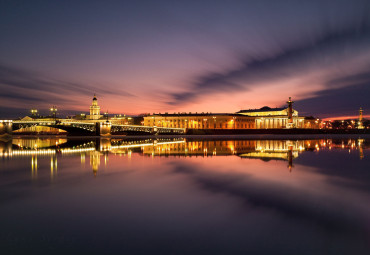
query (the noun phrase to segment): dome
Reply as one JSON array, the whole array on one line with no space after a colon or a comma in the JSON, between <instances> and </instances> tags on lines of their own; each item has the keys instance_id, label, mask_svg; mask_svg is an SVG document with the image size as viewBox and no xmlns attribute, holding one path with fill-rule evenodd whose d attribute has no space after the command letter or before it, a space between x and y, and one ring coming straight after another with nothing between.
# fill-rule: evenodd
<instances>
[{"instance_id":1,"label":"dome","mask_svg":"<svg viewBox=\"0 0 370 255\"><path fill-rule=\"evenodd\" d=\"M267 106L263 106L265 107L260 108L260 110L267 111L267 110L271 110L271 108Z\"/></svg>"},{"instance_id":2,"label":"dome","mask_svg":"<svg viewBox=\"0 0 370 255\"><path fill-rule=\"evenodd\" d=\"M97 101L96 95L94 93L93 101Z\"/></svg>"}]
</instances>

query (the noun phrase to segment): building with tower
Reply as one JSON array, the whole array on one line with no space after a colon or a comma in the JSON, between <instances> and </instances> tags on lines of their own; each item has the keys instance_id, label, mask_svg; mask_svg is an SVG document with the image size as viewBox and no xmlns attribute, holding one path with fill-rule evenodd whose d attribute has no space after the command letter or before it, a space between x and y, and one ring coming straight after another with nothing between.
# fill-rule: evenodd
<instances>
[{"instance_id":1,"label":"building with tower","mask_svg":"<svg viewBox=\"0 0 370 255\"><path fill-rule=\"evenodd\" d=\"M171 114L167 113L161 114L153 114L144 117L144 126L150 126L195 129L274 129L297 128L320 128L321 122L320 120L309 117L298 116L298 112L293 107L293 102L290 97L287 102L287 106L279 108L271 108L267 106L257 109L241 110L235 113L175 113Z\"/></svg>"},{"instance_id":2,"label":"building with tower","mask_svg":"<svg viewBox=\"0 0 370 255\"><path fill-rule=\"evenodd\" d=\"M100 106L98 105L98 101L95 94L94 95L92 102L92 105L90 107L90 115L87 115L86 117L87 119L96 120L100 119L103 115L100 114Z\"/></svg>"}]
</instances>

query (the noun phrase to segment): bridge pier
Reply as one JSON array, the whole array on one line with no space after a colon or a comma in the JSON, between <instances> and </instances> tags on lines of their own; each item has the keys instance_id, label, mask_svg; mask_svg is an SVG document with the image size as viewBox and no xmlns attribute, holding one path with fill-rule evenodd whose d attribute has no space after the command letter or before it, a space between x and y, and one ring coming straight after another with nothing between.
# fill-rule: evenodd
<instances>
[{"instance_id":1,"label":"bridge pier","mask_svg":"<svg viewBox=\"0 0 370 255\"><path fill-rule=\"evenodd\" d=\"M0 120L0 136L3 136L12 135L12 121L10 120Z\"/></svg>"},{"instance_id":2,"label":"bridge pier","mask_svg":"<svg viewBox=\"0 0 370 255\"><path fill-rule=\"evenodd\" d=\"M97 138L95 143L95 147L96 151L103 152L107 152L111 150L111 146L112 146L110 138Z\"/></svg>"},{"instance_id":3,"label":"bridge pier","mask_svg":"<svg viewBox=\"0 0 370 255\"><path fill-rule=\"evenodd\" d=\"M108 122L97 122L96 125L96 135L101 136L110 136L111 134L111 129L112 125L111 123L107 121Z\"/></svg>"}]
</instances>

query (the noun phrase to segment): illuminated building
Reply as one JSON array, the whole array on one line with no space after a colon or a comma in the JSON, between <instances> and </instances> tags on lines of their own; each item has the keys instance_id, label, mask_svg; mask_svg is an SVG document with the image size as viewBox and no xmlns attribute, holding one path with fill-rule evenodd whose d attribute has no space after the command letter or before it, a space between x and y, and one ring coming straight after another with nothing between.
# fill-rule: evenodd
<instances>
[{"instance_id":1,"label":"illuminated building","mask_svg":"<svg viewBox=\"0 0 370 255\"><path fill-rule=\"evenodd\" d=\"M126 115L122 115L120 114L113 117L108 117L108 113L105 113L105 115L100 114L100 107L98 104L96 96L94 94L94 97L92 101L92 105L90 107L90 115L86 115L82 113L71 117L69 121L85 122L89 122L93 123L100 122L106 122L108 119L112 124L125 125L133 125L134 121L132 117L127 117Z\"/></svg>"},{"instance_id":2,"label":"illuminated building","mask_svg":"<svg viewBox=\"0 0 370 255\"><path fill-rule=\"evenodd\" d=\"M238 114L224 114L220 113L216 114L206 113L188 113L170 114L166 113L164 114L160 114L144 117L144 126L152 126L163 127L176 128L199 129L253 129L255 124L253 117L242 116Z\"/></svg>"},{"instance_id":3,"label":"illuminated building","mask_svg":"<svg viewBox=\"0 0 370 255\"><path fill-rule=\"evenodd\" d=\"M302 117L298 116L298 112L292 108L293 101L289 97L288 106L280 108L271 108L266 106L259 109L242 110L233 114L223 113L193 113L155 114L144 117L144 125L149 126L194 129L271 129L294 128L319 128L321 122L317 119L306 117Z\"/></svg>"},{"instance_id":4,"label":"illuminated building","mask_svg":"<svg viewBox=\"0 0 370 255\"><path fill-rule=\"evenodd\" d=\"M95 93L92 101L92 105L90 107L90 115L87 116L87 119L97 120L101 118L103 116L100 113L100 106L98 104L97 99L95 95Z\"/></svg>"}]
</instances>

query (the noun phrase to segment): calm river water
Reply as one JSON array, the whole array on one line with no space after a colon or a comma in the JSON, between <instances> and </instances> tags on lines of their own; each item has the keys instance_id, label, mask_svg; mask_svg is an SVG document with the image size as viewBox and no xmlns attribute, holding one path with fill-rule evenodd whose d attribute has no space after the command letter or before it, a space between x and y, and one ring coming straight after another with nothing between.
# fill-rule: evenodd
<instances>
[{"instance_id":1,"label":"calm river water","mask_svg":"<svg viewBox=\"0 0 370 255\"><path fill-rule=\"evenodd\" d=\"M257 140L247 140L239 139L227 140L167 138L149 139L97 139L87 140L58 138L36 139L14 139L0 142L0 254L232 254L366 254L370 254L370 139Z\"/></svg>"}]
</instances>

